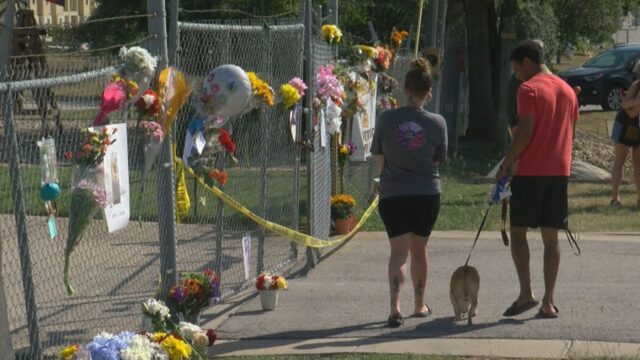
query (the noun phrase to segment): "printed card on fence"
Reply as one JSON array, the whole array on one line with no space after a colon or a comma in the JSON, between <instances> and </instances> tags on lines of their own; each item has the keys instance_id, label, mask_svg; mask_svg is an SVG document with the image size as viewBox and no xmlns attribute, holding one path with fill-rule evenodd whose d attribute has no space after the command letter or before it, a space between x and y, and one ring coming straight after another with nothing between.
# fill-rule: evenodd
<instances>
[{"instance_id":1,"label":"printed card on fence","mask_svg":"<svg viewBox=\"0 0 640 360\"><path fill-rule=\"evenodd\" d=\"M247 233L242 239L243 256L244 266L245 280L246 280L250 279L251 273L251 236Z\"/></svg>"},{"instance_id":2,"label":"printed card on fence","mask_svg":"<svg viewBox=\"0 0 640 360\"><path fill-rule=\"evenodd\" d=\"M324 111L325 110L321 110L320 129L320 144L323 149L327 146L327 136L326 117Z\"/></svg>"},{"instance_id":3,"label":"printed card on fence","mask_svg":"<svg viewBox=\"0 0 640 360\"><path fill-rule=\"evenodd\" d=\"M111 233L125 228L128 224L130 217L130 202L129 179L127 135L127 129L126 124L106 125L112 132L117 129L115 133L112 137L112 144L107 149L103 164L104 172L104 185L107 198L107 205L103 210L103 214L107 224L108 232ZM93 130L102 131L102 127L94 127Z\"/></svg>"}]
</instances>

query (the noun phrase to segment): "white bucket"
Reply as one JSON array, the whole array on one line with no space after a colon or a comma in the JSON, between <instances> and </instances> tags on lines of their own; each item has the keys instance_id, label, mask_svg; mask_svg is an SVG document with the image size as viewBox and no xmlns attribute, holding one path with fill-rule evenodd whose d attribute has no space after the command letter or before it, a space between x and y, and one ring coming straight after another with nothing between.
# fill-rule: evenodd
<instances>
[{"instance_id":1,"label":"white bucket","mask_svg":"<svg viewBox=\"0 0 640 360\"><path fill-rule=\"evenodd\" d=\"M263 310L267 310L268 311L273 310L277 307L278 295L278 291L276 290L261 290L260 292L259 290L262 308Z\"/></svg>"}]
</instances>

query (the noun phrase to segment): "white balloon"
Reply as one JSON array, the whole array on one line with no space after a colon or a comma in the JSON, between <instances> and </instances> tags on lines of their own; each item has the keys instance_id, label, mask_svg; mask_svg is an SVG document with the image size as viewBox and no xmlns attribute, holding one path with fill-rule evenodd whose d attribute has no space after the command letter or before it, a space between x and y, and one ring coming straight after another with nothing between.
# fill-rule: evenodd
<instances>
[{"instance_id":1,"label":"white balloon","mask_svg":"<svg viewBox=\"0 0 640 360\"><path fill-rule=\"evenodd\" d=\"M251 98L251 84L249 78L244 70L236 65L226 64L215 68L207 77L204 81L202 92L200 96L201 107L207 114L228 117L238 115L244 112L249 105Z\"/></svg>"}]
</instances>

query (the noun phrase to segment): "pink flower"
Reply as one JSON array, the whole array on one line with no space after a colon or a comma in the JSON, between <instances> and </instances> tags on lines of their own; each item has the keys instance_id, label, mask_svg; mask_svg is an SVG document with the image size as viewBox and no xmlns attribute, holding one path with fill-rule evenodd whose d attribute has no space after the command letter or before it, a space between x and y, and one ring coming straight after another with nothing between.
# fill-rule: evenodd
<instances>
[{"instance_id":1,"label":"pink flower","mask_svg":"<svg viewBox=\"0 0 640 360\"><path fill-rule=\"evenodd\" d=\"M328 65L326 66L320 66L317 73L316 84L318 88L318 94L321 98L337 100L340 100L344 92L343 86L339 79L333 74L333 65Z\"/></svg>"},{"instance_id":2,"label":"pink flower","mask_svg":"<svg viewBox=\"0 0 640 360\"><path fill-rule=\"evenodd\" d=\"M305 90L307 90L307 87L303 80L298 77L293 77L289 82L289 84L293 86L297 90L301 97L305 95Z\"/></svg>"}]
</instances>

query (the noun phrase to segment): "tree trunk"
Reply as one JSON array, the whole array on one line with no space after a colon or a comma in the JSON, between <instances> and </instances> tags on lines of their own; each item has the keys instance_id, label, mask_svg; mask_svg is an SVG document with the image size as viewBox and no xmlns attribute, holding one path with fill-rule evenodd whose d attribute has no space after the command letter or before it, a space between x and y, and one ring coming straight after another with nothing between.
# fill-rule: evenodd
<instances>
[{"instance_id":1,"label":"tree trunk","mask_svg":"<svg viewBox=\"0 0 640 360\"><path fill-rule=\"evenodd\" d=\"M508 108L513 105L507 102L508 99L513 99L506 93L509 91L510 71L510 63L509 59L514 43L516 37L515 18L517 7L516 0L506 0L503 7L502 12L501 52L497 69L499 81L498 90L498 105L497 109L498 119L498 124L495 128L494 136L496 140L495 144L501 150L506 148L508 137L507 133L508 123Z\"/></svg>"},{"instance_id":2,"label":"tree trunk","mask_svg":"<svg viewBox=\"0 0 640 360\"><path fill-rule=\"evenodd\" d=\"M498 49L493 49L488 45L492 43L491 37L495 35L489 30L495 28L495 24L489 24L490 13L493 9L493 0L464 0L467 31L467 42L469 70L468 76L470 99L469 97L470 111L469 129L467 135L476 138L490 141L494 139L493 129L497 126L494 109L493 68L492 53Z\"/></svg>"}]
</instances>

